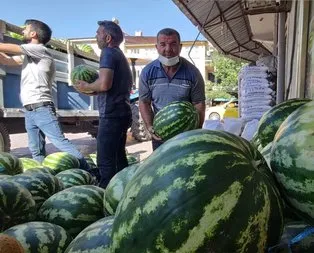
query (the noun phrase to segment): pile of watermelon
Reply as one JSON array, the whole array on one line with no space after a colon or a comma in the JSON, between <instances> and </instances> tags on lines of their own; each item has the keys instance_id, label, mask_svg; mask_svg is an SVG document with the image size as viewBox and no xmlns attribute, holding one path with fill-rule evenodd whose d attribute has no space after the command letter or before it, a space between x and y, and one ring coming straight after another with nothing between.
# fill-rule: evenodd
<instances>
[{"instance_id":1,"label":"pile of watermelon","mask_svg":"<svg viewBox=\"0 0 314 253\"><path fill-rule=\"evenodd\" d=\"M314 141L314 101L304 100L291 100L278 105L267 112L261 120L256 136L251 143L240 137L227 132L198 129L199 123L192 105L179 103L170 106L164 114L168 123L158 117L155 123L155 130L164 132L167 137L167 124L170 125L168 139L145 160L140 162L129 153L129 165L112 178L106 189L98 187L94 179L88 172L78 169L78 162L76 158L66 153L60 152L48 155L42 165L31 159L19 158L7 153L0 153L0 234L9 236L16 239L26 252L64 252L68 253L91 252L120 252L124 253L155 252L178 252L183 253L206 252L263 252L288 246L297 252L314 252L314 236L307 236L305 241L300 241L309 230L314 220L314 202L312 196L314 189L313 159ZM91 154L86 157L91 167L96 168L96 154ZM181 122L178 114L185 115ZM291 246L291 241L297 242Z\"/></svg>"}]
</instances>

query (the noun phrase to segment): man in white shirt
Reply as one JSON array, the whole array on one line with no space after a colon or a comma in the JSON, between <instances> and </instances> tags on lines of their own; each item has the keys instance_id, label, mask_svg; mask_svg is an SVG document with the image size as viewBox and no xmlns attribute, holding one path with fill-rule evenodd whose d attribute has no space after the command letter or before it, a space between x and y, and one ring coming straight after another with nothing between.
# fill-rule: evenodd
<instances>
[{"instance_id":1,"label":"man in white shirt","mask_svg":"<svg viewBox=\"0 0 314 253\"><path fill-rule=\"evenodd\" d=\"M52 144L62 151L67 152L80 160L80 166L82 169L89 170L89 166L83 156L71 142L64 136L57 118L55 107L52 100L52 95L51 91L55 73L55 62L45 45L51 38L52 31L47 24L37 20L26 20L23 32L25 44L20 45L5 43L0 43L0 64L14 66L18 66L22 65L21 82L21 90L20 97L25 110L25 125L28 135L29 148L32 154L33 159L42 162L46 156L45 141L46 135ZM8 56L7 53L15 56Z\"/></svg>"}]
</instances>

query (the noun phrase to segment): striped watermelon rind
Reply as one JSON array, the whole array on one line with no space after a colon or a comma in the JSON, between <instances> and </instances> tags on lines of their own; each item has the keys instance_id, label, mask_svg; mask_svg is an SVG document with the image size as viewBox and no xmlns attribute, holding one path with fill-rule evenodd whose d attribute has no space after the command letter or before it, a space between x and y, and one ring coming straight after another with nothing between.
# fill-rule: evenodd
<instances>
[{"instance_id":1,"label":"striped watermelon rind","mask_svg":"<svg viewBox=\"0 0 314 253\"><path fill-rule=\"evenodd\" d=\"M36 204L36 208L39 209L42 204L50 197L54 194L64 189L63 183L56 177L50 174L46 173L23 173L21 174L12 176L9 180L13 182L17 183L24 187L31 193L34 200Z\"/></svg>"},{"instance_id":2,"label":"striped watermelon rind","mask_svg":"<svg viewBox=\"0 0 314 253\"><path fill-rule=\"evenodd\" d=\"M24 172L29 169L42 167L41 163L40 163L37 161L31 158L23 157L19 158L20 162L21 161L23 168L23 170Z\"/></svg>"},{"instance_id":3,"label":"striped watermelon rind","mask_svg":"<svg viewBox=\"0 0 314 253\"><path fill-rule=\"evenodd\" d=\"M82 64L80 65L76 65L78 66L74 67L71 73L71 81L75 89L75 84L79 79L88 83L92 83L98 79L98 74L97 70L87 65Z\"/></svg>"},{"instance_id":4,"label":"striped watermelon rind","mask_svg":"<svg viewBox=\"0 0 314 253\"><path fill-rule=\"evenodd\" d=\"M0 174L4 174L13 175L23 173L23 169L21 161L20 162L19 158L12 154L5 152L0 152Z\"/></svg>"},{"instance_id":5,"label":"striped watermelon rind","mask_svg":"<svg viewBox=\"0 0 314 253\"><path fill-rule=\"evenodd\" d=\"M157 113L154 117L153 126L155 133L165 141L171 138L180 133L198 128L199 128L199 117L198 113L194 107L190 102L184 101L176 101L171 103L170 103L159 111Z\"/></svg>"},{"instance_id":6,"label":"striped watermelon rind","mask_svg":"<svg viewBox=\"0 0 314 253\"><path fill-rule=\"evenodd\" d=\"M288 202L294 208L296 213L311 223L314 222L314 200L313 196L314 190L314 177L313 168L314 160L313 156L314 140L314 100L303 105L290 114L283 123L282 123L275 136L270 156L270 165L280 185L280 189Z\"/></svg>"},{"instance_id":7,"label":"striped watermelon rind","mask_svg":"<svg viewBox=\"0 0 314 253\"><path fill-rule=\"evenodd\" d=\"M185 132L166 142L156 150L139 166L136 174L128 184L116 211L112 232L112 252L178 252L182 253L193 252L263 252L269 247L277 243L282 232L283 224L282 204L280 196L264 160L254 147L239 137L226 132L206 130L202 129Z\"/></svg>"},{"instance_id":8,"label":"striped watermelon rind","mask_svg":"<svg viewBox=\"0 0 314 253\"><path fill-rule=\"evenodd\" d=\"M3 180L0 180L0 232L12 226L22 223L34 220L36 216L36 209L35 202L31 194L27 189L16 183Z\"/></svg>"},{"instance_id":9,"label":"striped watermelon rind","mask_svg":"<svg viewBox=\"0 0 314 253\"><path fill-rule=\"evenodd\" d=\"M50 168L56 171L56 174L60 172L68 169L79 168L80 166L79 160L77 158L70 154L65 152L55 152L46 156L42 164L42 165Z\"/></svg>"},{"instance_id":10,"label":"striped watermelon rind","mask_svg":"<svg viewBox=\"0 0 314 253\"><path fill-rule=\"evenodd\" d=\"M66 189L55 194L45 201L37 213L40 220L53 223L61 226L69 232L73 236L75 236L86 227L104 216L103 203L104 193L104 189L96 186L88 185L84 185L80 186L74 186Z\"/></svg>"},{"instance_id":11,"label":"striped watermelon rind","mask_svg":"<svg viewBox=\"0 0 314 253\"><path fill-rule=\"evenodd\" d=\"M278 129L283 121L294 111L301 106L311 101L310 99L290 99L279 104L273 107L269 111L265 112L261 119L260 119L256 135L254 138L253 142L256 146L260 144L264 148L268 143L272 142Z\"/></svg>"},{"instance_id":12,"label":"striped watermelon rind","mask_svg":"<svg viewBox=\"0 0 314 253\"><path fill-rule=\"evenodd\" d=\"M88 172L84 170L80 169L69 169L65 171L63 171L61 172L56 175L57 178L62 181L66 189L73 186L86 185L91 185L95 184L95 181L92 175Z\"/></svg>"},{"instance_id":13,"label":"striped watermelon rind","mask_svg":"<svg viewBox=\"0 0 314 253\"><path fill-rule=\"evenodd\" d=\"M90 225L80 232L74 239L66 249L65 253L74 253L93 252L106 253L110 253L111 235L112 225L114 220L114 216L108 216L101 219Z\"/></svg>"},{"instance_id":14,"label":"striped watermelon rind","mask_svg":"<svg viewBox=\"0 0 314 253\"><path fill-rule=\"evenodd\" d=\"M112 215L114 214L119 203L125 190L126 186L128 183L134 176L139 165L138 164L134 164L132 165L127 167L115 174L115 175L110 181L106 188L105 192L104 205L105 208L108 213Z\"/></svg>"},{"instance_id":15,"label":"striped watermelon rind","mask_svg":"<svg viewBox=\"0 0 314 253\"><path fill-rule=\"evenodd\" d=\"M72 240L71 236L60 226L46 222L41 222L36 221L30 222L14 226L2 232L17 239L21 244L26 252L38 252L53 253L64 252L66 248Z\"/></svg>"}]
</instances>

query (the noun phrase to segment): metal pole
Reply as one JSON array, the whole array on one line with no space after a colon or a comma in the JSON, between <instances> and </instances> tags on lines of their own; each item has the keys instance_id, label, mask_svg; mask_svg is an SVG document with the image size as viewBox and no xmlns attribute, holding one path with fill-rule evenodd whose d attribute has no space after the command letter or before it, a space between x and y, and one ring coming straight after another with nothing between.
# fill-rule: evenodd
<instances>
[{"instance_id":1,"label":"metal pole","mask_svg":"<svg viewBox=\"0 0 314 253\"><path fill-rule=\"evenodd\" d=\"M285 12L281 12L280 14L279 12L278 29L278 59L277 80L277 92L276 103L278 104L284 101L285 83L285 73L286 75L285 69L285 65L286 45L285 30L286 14Z\"/></svg>"}]
</instances>

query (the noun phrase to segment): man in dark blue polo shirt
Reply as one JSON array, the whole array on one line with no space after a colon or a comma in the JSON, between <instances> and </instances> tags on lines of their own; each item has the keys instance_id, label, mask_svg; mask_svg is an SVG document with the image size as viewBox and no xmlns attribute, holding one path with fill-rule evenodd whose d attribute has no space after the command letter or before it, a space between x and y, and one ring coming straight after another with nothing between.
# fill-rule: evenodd
<instances>
[{"instance_id":1,"label":"man in dark blue polo shirt","mask_svg":"<svg viewBox=\"0 0 314 253\"><path fill-rule=\"evenodd\" d=\"M205 110L205 87L203 78L199 70L192 64L184 58L179 56L182 48L179 34L176 30L169 28L165 28L158 32L157 37L157 42L156 47L159 54L158 58L149 64L142 70L139 83L139 93L140 99L139 106L141 114L147 128L150 132L152 136L153 151L162 144L162 139L154 134L153 123L154 115L161 109L171 102L176 101L187 101L191 102L199 113L200 123L200 128L202 125L204 120Z\"/></svg>"},{"instance_id":2,"label":"man in dark blue polo shirt","mask_svg":"<svg viewBox=\"0 0 314 253\"><path fill-rule=\"evenodd\" d=\"M100 174L100 186L105 188L113 176L119 171L128 166L125 150L127 131L132 122L132 116L129 99L132 83L132 74L128 62L119 46L123 40L123 34L119 25L111 21L98 21L99 26L96 36L98 45L101 50L99 73L99 77L95 82L90 84L80 81L75 84L77 89L84 93L91 92L98 95L99 119L99 125L97 139L97 164Z\"/></svg>"}]
</instances>

